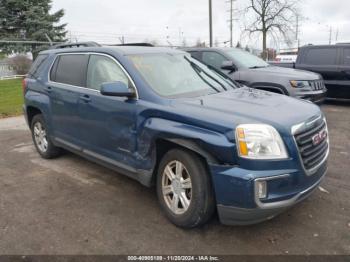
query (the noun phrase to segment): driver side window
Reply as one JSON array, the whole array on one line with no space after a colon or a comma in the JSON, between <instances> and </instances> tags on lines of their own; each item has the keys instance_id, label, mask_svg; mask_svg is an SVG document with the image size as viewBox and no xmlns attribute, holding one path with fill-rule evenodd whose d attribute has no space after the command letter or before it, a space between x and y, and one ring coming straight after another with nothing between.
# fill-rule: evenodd
<instances>
[{"instance_id":1,"label":"driver side window","mask_svg":"<svg viewBox=\"0 0 350 262\"><path fill-rule=\"evenodd\" d=\"M114 82L119 81L124 83L129 87L129 79L122 70L117 63L110 58L105 56L99 55L91 55L89 60L87 76L87 88L98 90L100 90L101 84L109 82Z\"/></svg>"},{"instance_id":2,"label":"driver side window","mask_svg":"<svg viewBox=\"0 0 350 262\"><path fill-rule=\"evenodd\" d=\"M210 51L212 52L203 52L202 57L202 61L206 64L214 67L218 69L221 69L221 67L224 61L225 61L229 60L227 59L222 55L216 52Z\"/></svg>"}]
</instances>

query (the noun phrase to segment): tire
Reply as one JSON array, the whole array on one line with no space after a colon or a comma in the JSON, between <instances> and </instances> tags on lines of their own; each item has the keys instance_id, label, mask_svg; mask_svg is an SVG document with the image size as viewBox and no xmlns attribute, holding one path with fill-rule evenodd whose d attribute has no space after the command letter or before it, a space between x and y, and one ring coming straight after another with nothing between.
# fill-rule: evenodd
<instances>
[{"instance_id":1,"label":"tire","mask_svg":"<svg viewBox=\"0 0 350 262\"><path fill-rule=\"evenodd\" d=\"M165 154L160 163L157 176L157 194L159 202L167 218L174 224L179 227L188 228L198 227L206 223L212 217L215 210L215 201L210 176L205 165L204 161L195 154L189 151L180 149L172 149ZM182 172L175 172L178 170L182 170Z\"/></svg>"},{"instance_id":2,"label":"tire","mask_svg":"<svg viewBox=\"0 0 350 262\"><path fill-rule=\"evenodd\" d=\"M38 114L33 117L31 124L31 128L32 138L37 151L41 156L42 158L46 159L50 159L58 157L61 153L61 149L53 145L53 144L47 131L46 124L42 115L43 114Z\"/></svg>"}]
</instances>

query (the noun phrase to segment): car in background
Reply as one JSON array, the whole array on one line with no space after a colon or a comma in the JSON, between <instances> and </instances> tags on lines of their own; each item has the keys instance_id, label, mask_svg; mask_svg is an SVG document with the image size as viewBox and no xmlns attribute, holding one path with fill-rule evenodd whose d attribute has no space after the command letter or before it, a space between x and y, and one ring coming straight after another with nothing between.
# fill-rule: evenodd
<instances>
[{"instance_id":1,"label":"car in background","mask_svg":"<svg viewBox=\"0 0 350 262\"><path fill-rule=\"evenodd\" d=\"M350 99L350 44L337 44L335 45L309 45L301 47L296 62L294 63L270 63L276 66L286 67L296 69L308 70L322 75L327 89L328 89L327 98L342 99Z\"/></svg>"},{"instance_id":2,"label":"car in background","mask_svg":"<svg viewBox=\"0 0 350 262\"><path fill-rule=\"evenodd\" d=\"M322 103L325 97L326 89L321 75L314 73L305 71L279 67L270 65L258 57L238 48L186 48L182 50L189 52L192 57L207 65L212 69L220 72L226 76L242 84L253 88L282 94L302 99L309 100L316 103Z\"/></svg>"},{"instance_id":3,"label":"car in background","mask_svg":"<svg viewBox=\"0 0 350 262\"><path fill-rule=\"evenodd\" d=\"M296 62L298 51L297 47L292 49L281 49L277 55L274 62L279 63L292 63Z\"/></svg>"}]
</instances>

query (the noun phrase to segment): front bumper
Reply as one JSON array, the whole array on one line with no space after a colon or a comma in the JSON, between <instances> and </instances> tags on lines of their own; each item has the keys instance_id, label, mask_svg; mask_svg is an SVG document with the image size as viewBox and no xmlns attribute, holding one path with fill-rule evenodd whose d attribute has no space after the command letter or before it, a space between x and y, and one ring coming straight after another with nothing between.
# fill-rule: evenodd
<instances>
[{"instance_id":1,"label":"front bumper","mask_svg":"<svg viewBox=\"0 0 350 262\"><path fill-rule=\"evenodd\" d=\"M312 102L316 104L321 104L325 101L326 97L327 91L326 89L317 91L299 92L297 93L295 95L296 98L307 100Z\"/></svg>"},{"instance_id":2,"label":"front bumper","mask_svg":"<svg viewBox=\"0 0 350 262\"><path fill-rule=\"evenodd\" d=\"M214 174L214 185L217 201L217 209L220 220L222 224L231 225L246 225L258 223L272 218L293 206L308 197L317 187L325 176L327 168L327 162L325 162L313 176L306 176L301 171L295 170L254 171L244 170L237 167L232 168L223 172ZM257 196L254 186L256 181L261 179L269 182L270 192L268 198L260 200ZM269 172L272 176L267 175Z\"/></svg>"},{"instance_id":3,"label":"front bumper","mask_svg":"<svg viewBox=\"0 0 350 262\"><path fill-rule=\"evenodd\" d=\"M314 184L310 187L299 193L293 197L289 199L284 200L266 204L253 209L240 208L229 206L217 205L218 212L221 223L227 225L245 225L254 224L268 220L283 212L309 196L315 190L322 180L326 172L325 172L319 180Z\"/></svg>"}]
</instances>

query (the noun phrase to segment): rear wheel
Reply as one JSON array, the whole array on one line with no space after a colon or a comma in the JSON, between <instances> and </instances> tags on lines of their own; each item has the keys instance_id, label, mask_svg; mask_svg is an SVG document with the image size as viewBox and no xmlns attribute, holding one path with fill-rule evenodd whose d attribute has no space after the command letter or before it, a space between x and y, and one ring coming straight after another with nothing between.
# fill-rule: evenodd
<instances>
[{"instance_id":1,"label":"rear wheel","mask_svg":"<svg viewBox=\"0 0 350 262\"><path fill-rule=\"evenodd\" d=\"M210 177L206 168L204 161L195 154L186 150L174 149L166 153L159 166L157 180L157 194L161 206L169 220L178 226L188 228L199 226L207 222L212 216L215 209L215 204Z\"/></svg>"},{"instance_id":2,"label":"rear wheel","mask_svg":"<svg viewBox=\"0 0 350 262\"><path fill-rule=\"evenodd\" d=\"M32 139L38 152L43 158L47 159L54 158L60 155L61 151L61 149L53 145L53 144L50 139L47 128L46 129L46 124L42 115L43 114L38 114L33 117L31 124Z\"/></svg>"}]
</instances>

